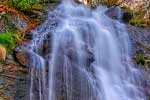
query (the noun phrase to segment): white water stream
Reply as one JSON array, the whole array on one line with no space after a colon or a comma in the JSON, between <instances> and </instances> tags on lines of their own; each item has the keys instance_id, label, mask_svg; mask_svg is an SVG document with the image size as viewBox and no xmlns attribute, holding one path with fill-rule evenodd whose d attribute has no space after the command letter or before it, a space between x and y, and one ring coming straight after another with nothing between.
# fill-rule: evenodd
<instances>
[{"instance_id":1,"label":"white water stream","mask_svg":"<svg viewBox=\"0 0 150 100\"><path fill-rule=\"evenodd\" d=\"M146 100L143 89L141 86L141 80L142 75L140 71L134 67L130 59L129 50L130 52L130 41L124 25L116 20L111 19L105 15L106 7L100 6L93 10L82 4L77 4L73 2L67 1L63 1L54 11L50 11L46 21L33 31L34 35L33 39L26 48L31 56L31 79L30 96L30 100Z\"/></svg>"}]
</instances>

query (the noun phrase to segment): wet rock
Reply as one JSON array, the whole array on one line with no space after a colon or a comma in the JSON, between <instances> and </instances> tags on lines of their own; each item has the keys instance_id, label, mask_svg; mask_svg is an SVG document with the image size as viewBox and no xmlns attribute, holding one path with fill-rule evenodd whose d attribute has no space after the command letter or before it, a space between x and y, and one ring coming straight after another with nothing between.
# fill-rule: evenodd
<instances>
[{"instance_id":1,"label":"wet rock","mask_svg":"<svg viewBox=\"0 0 150 100\"><path fill-rule=\"evenodd\" d=\"M121 20L122 18L122 16L124 12L120 7L116 6L114 6L110 7L106 12L106 15L113 19L117 20Z\"/></svg>"},{"instance_id":2,"label":"wet rock","mask_svg":"<svg viewBox=\"0 0 150 100\"><path fill-rule=\"evenodd\" d=\"M30 66L29 65L29 54L23 51L19 51L15 52L15 57L18 62L22 65L26 67Z\"/></svg>"},{"instance_id":3,"label":"wet rock","mask_svg":"<svg viewBox=\"0 0 150 100\"><path fill-rule=\"evenodd\" d=\"M31 40L33 36L34 35L30 32L26 32L25 35L25 37L24 38L28 40Z\"/></svg>"},{"instance_id":4,"label":"wet rock","mask_svg":"<svg viewBox=\"0 0 150 100\"><path fill-rule=\"evenodd\" d=\"M9 55L8 54L7 59L10 60L14 61L15 60L13 55Z\"/></svg>"},{"instance_id":5,"label":"wet rock","mask_svg":"<svg viewBox=\"0 0 150 100\"><path fill-rule=\"evenodd\" d=\"M67 49L66 47L66 52L65 52L69 59L72 61L76 62L77 60L77 53L75 48L73 47L68 47Z\"/></svg>"},{"instance_id":6,"label":"wet rock","mask_svg":"<svg viewBox=\"0 0 150 100\"><path fill-rule=\"evenodd\" d=\"M28 81L29 78L25 76L24 78L24 73L23 75L21 72L20 77L23 77L19 79L16 81L16 93L14 97L14 100L28 100L29 94L28 96L29 86L29 79Z\"/></svg>"},{"instance_id":7,"label":"wet rock","mask_svg":"<svg viewBox=\"0 0 150 100\"><path fill-rule=\"evenodd\" d=\"M17 63L10 60L6 60L6 63L2 65L4 66L2 68L3 72L0 73L0 97L3 97L3 99L0 98L0 100L24 100L28 100L28 88L29 90L28 85L29 87L28 78L29 80L28 76L28 73L23 73L23 71L27 71L27 68L24 68ZM22 98L18 99L16 98L20 98L18 97L22 96Z\"/></svg>"}]
</instances>

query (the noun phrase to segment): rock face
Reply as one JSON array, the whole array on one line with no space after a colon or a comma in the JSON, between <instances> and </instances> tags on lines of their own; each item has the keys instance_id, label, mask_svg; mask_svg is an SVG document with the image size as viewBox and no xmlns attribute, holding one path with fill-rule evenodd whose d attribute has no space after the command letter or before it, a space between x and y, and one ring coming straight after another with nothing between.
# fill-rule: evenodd
<instances>
[{"instance_id":1,"label":"rock face","mask_svg":"<svg viewBox=\"0 0 150 100\"><path fill-rule=\"evenodd\" d=\"M127 26L127 28L131 41L132 45L132 49L131 53L133 57L133 59L137 58L138 55L142 55L144 57L145 63L148 63L143 67L146 68L147 71L150 72L150 63L149 65L150 59L150 28L148 27L144 27L146 28L131 26Z\"/></svg>"},{"instance_id":2,"label":"rock face","mask_svg":"<svg viewBox=\"0 0 150 100\"><path fill-rule=\"evenodd\" d=\"M144 84L147 97L147 100L150 100L150 76L149 78L150 74L150 27L146 27L142 28L144 27L127 26L127 28L131 42L132 46L131 53L134 63L139 69L140 67L142 71L143 68L147 73L146 72L147 76L146 78L145 76L145 80ZM137 65L137 61L136 61L139 55L141 56L141 54L145 63L144 65L138 64Z\"/></svg>"},{"instance_id":3,"label":"rock face","mask_svg":"<svg viewBox=\"0 0 150 100\"><path fill-rule=\"evenodd\" d=\"M28 73L27 69L22 67L16 63L12 61L8 60L7 59L5 66L4 64L0 64L2 65L1 71L2 70L0 73L0 100L28 100L28 92L27 94L29 87L29 80Z\"/></svg>"},{"instance_id":4,"label":"rock face","mask_svg":"<svg viewBox=\"0 0 150 100\"><path fill-rule=\"evenodd\" d=\"M0 65L0 100L1 100L5 99L1 97L4 97L10 100L30 100L28 99L29 83L29 74L28 70L29 62L29 56L26 52L20 51L16 51L15 54L16 59L19 64L14 62L14 61L7 60L5 65L1 64ZM139 54L143 54L146 59L150 59L150 28L146 28L130 26L127 26L127 28L132 44L133 47L131 53L133 57L133 60ZM116 20L120 20L121 18L120 14L122 14L123 13L121 9L118 7L114 6L110 8L109 8L107 12L106 13L108 16ZM4 20L1 20L0 18L0 32L4 31L4 30L6 27ZM68 52L72 52L72 55L68 55L68 57L72 60L76 59L72 57L75 57L74 52L72 48L68 48ZM150 95L150 81L147 81L146 89L147 95ZM87 52L89 62L91 62L94 60L90 51L88 49ZM48 46L47 48L48 43L45 43L45 44L43 48L45 49L43 50L45 55L50 51L47 50ZM33 38L32 37L32 36L33 35L29 34L25 36L29 39ZM60 69L56 72L60 73L57 75L61 75L63 69ZM65 79L62 79L61 76L57 83L59 84L59 81L63 81ZM75 87L76 92L77 91L80 90L80 89ZM78 81L80 81L79 78L77 82L76 80L76 85L78 85ZM77 73L77 77L79 72L75 72ZM150 68L150 64L146 66L149 66ZM64 86L59 86L62 87L66 87ZM60 89L58 92L59 95L59 91L61 91ZM129 1L130 2L134 0ZM78 95L78 93L75 94ZM147 63L149 62L148 60ZM57 98L60 99L62 98ZM124 0L126 1L128 0ZM76 66L75 64L74 66ZM75 69L74 71L76 71ZM148 72L150 72L149 70ZM64 93L63 95L65 95ZM149 98L148 100L150 100ZM63 62L63 59L62 60Z\"/></svg>"}]
</instances>

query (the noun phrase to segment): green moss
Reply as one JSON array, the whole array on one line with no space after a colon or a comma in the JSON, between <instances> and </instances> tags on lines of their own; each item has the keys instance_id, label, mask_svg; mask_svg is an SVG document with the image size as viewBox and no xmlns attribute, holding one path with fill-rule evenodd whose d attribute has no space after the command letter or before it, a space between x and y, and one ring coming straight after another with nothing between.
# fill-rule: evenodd
<instances>
[{"instance_id":1,"label":"green moss","mask_svg":"<svg viewBox=\"0 0 150 100\"><path fill-rule=\"evenodd\" d=\"M145 63L146 61L144 56L140 54L140 55L137 56L136 59L137 64L145 65Z\"/></svg>"},{"instance_id":2,"label":"green moss","mask_svg":"<svg viewBox=\"0 0 150 100\"><path fill-rule=\"evenodd\" d=\"M36 0L7 0L10 6L14 7L19 10L22 10L31 9L33 5L38 1Z\"/></svg>"},{"instance_id":3,"label":"green moss","mask_svg":"<svg viewBox=\"0 0 150 100\"><path fill-rule=\"evenodd\" d=\"M4 46L10 54L11 50L15 48L15 41L14 37L15 39L14 35L8 32L4 33L0 33L0 44Z\"/></svg>"},{"instance_id":4,"label":"green moss","mask_svg":"<svg viewBox=\"0 0 150 100\"><path fill-rule=\"evenodd\" d=\"M37 9L41 9L39 10L43 9L44 5L43 7L44 2L54 3L58 3L60 1L58 0L7 0L9 5L12 7L13 7L19 10L24 10Z\"/></svg>"}]
</instances>

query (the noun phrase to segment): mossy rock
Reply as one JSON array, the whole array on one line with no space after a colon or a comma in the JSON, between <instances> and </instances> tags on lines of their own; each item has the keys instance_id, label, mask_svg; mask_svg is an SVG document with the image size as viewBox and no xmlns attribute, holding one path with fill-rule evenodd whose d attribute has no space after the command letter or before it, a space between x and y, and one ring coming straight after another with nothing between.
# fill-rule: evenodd
<instances>
[{"instance_id":1,"label":"mossy rock","mask_svg":"<svg viewBox=\"0 0 150 100\"><path fill-rule=\"evenodd\" d=\"M33 5L38 1L36 0L7 0L9 5L19 10L24 10L31 9Z\"/></svg>"}]
</instances>

